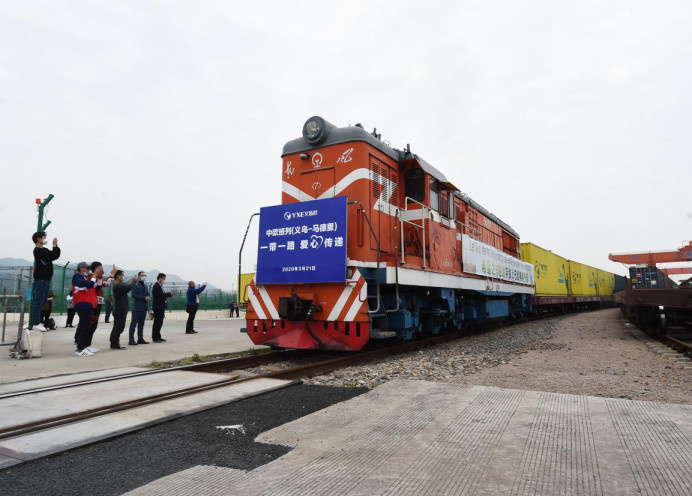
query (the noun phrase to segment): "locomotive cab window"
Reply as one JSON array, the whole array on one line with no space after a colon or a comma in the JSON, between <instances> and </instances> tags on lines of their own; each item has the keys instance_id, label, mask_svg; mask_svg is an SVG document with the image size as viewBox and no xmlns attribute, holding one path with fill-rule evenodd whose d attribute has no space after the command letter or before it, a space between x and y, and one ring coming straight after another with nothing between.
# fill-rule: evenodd
<instances>
[{"instance_id":1,"label":"locomotive cab window","mask_svg":"<svg viewBox=\"0 0 692 496\"><path fill-rule=\"evenodd\" d=\"M405 195L416 201L421 202L425 201L425 173L420 169L410 169L405 172Z\"/></svg>"},{"instance_id":2,"label":"locomotive cab window","mask_svg":"<svg viewBox=\"0 0 692 496\"><path fill-rule=\"evenodd\" d=\"M440 207L439 211L441 215L449 219L454 219L454 198L452 190L446 188L442 188L440 195Z\"/></svg>"},{"instance_id":3,"label":"locomotive cab window","mask_svg":"<svg viewBox=\"0 0 692 496\"><path fill-rule=\"evenodd\" d=\"M439 182L436 180L431 178L429 182L429 205L431 209L438 211L440 210L439 205L439 188L440 190Z\"/></svg>"}]
</instances>

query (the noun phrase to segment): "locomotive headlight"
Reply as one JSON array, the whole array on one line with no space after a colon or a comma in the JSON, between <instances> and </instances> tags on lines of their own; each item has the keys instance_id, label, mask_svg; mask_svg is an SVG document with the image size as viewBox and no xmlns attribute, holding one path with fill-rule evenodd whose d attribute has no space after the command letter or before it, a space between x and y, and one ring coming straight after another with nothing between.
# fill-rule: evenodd
<instances>
[{"instance_id":1,"label":"locomotive headlight","mask_svg":"<svg viewBox=\"0 0 692 496\"><path fill-rule=\"evenodd\" d=\"M314 116L307 120L303 127L303 137L311 144L316 144L323 139L326 133L326 125L325 120L318 116Z\"/></svg>"}]
</instances>

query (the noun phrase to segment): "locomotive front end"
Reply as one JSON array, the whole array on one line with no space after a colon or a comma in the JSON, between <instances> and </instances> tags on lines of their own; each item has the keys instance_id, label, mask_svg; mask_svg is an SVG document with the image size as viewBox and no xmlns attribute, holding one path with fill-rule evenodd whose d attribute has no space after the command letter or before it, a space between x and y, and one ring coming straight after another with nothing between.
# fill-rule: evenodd
<instances>
[{"instance_id":1,"label":"locomotive front end","mask_svg":"<svg viewBox=\"0 0 692 496\"><path fill-rule=\"evenodd\" d=\"M337 128L319 117L311 117L303 127L303 137L286 144L282 156L282 204L261 209L256 278L243 290L248 301L246 316L248 334L254 343L284 348L354 350L360 350L370 338L370 318L368 310L368 285L357 265L358 253L365 245L364 230L369 222L359 200L368 193L369 168L359 165L370 160L366 142L373 138L360 127Z\"/></svg>"}]
</instances>

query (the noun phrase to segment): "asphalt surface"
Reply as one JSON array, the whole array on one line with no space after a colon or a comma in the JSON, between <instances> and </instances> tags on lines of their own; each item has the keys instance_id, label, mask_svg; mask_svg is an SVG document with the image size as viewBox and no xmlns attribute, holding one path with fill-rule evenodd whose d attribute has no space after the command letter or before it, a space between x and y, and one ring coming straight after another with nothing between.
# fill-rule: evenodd
<instances>
[{"instance_id":1,"label":"asphalt surface","mask_svg":"<svg viewBox=\"0 0 692 496\"><path fill-rule=\"evenodd\" d=\"M119 495L165 476L199 465L210 465L250 471L285 454L290 448L253 442L254 438L260 433L336 403L348 400L365 392L368 388L344 388L321 386L297 385L171 421L108 441L84 447L70 452L8 468L0 472L0 495L30 494L34 496L81 495ZM241 425L244 433L237 429L220 429L216 427Z\"/></svg>"}]
</instances>

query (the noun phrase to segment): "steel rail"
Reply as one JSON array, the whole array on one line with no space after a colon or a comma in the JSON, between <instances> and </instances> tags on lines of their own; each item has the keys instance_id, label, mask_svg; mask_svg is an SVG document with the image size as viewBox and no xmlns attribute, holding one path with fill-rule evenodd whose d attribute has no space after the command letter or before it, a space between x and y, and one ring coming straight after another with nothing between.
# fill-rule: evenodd
<instances>
[{"instance_id":1,"label":"steel rail","mask_svg":"<svg viewBox=\"0 0 692 496\"><path fill-rule=\"evenodd\" d=\"M0 429L0 440L51 428L84 420L91 418L134 408L166 400L198 393L236 383L239 376L235 375L223 380L176 390L117 403L82 411L21 424Z\"/></svg>"},{"instance_id":2,"label":"steel rail","mask_svg":"<svg viewBox=\"0 0 692 496\"><path fill-rule=\"evenodd\" d=\"M269 363L303 357L307 350L285 350L287 351L274 352L199 363L188 365L130 373L61 384L52 386L48 386L2 394L0 394L0 400L20 396L93 384L113 381L130 378L174 371L212 372L220 370L237 370L259 366Z\"/></svg>"},{"instance_id":3,"label":"steel rail","mask_svg":"<svg viewBox=\"0 0 692 496\"><path fill-rule=\"evenodd\" d=\"M199 393L218 388L265 378L272 378L293 381L303 378L326 373L341 368L362 363L397 354L403 353L438 344L463 338L464 334L448 334L400 344L385 348L331 359L312 364L302 365L249 377L241 378L237 375L215 382L167 392L127 401L95 408L8 427L0 430L0 440L77 422L100 416L131 409L167 400ZM232 366L226 360L201 364L196 364L197 367L214 365L220 369L223 365ZM277 353L285 359L288 356L283 353ZM182 368L173 368L160 371L178 370ZM191 370L188 365L185 370ZM237 361L231 360L235 365Z\"/></svg>"}]
</instances>

